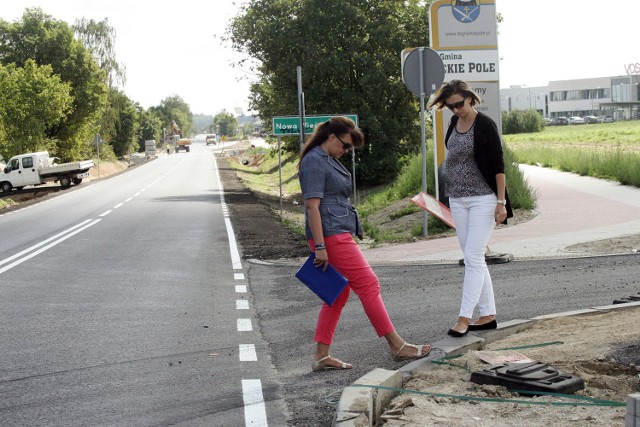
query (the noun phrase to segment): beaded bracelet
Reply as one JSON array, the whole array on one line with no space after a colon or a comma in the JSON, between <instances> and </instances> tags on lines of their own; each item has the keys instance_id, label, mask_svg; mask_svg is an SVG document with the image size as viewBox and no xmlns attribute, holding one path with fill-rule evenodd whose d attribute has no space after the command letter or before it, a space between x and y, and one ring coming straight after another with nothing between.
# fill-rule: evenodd
<instances>
[{"instance_id":1,"label":"beaded bracelet","mask_svg":"<svg viewBox=\"0 0 640 427\"><path fill-rule=\"evenodd\" d=\"M325 244L316 244L315 247L316 250L325 250L326 248Z\"/></svg>"}]
</instances>

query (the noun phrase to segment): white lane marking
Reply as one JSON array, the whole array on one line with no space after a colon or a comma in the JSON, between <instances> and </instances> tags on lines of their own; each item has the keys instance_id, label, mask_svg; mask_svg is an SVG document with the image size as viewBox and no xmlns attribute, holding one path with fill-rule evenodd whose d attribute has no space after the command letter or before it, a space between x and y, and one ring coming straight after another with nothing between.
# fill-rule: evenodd
<instances>
[{"instance_id":1,"label":"white lane marking","mask_svg":"<svg viewBox=\"0 0 640 427\"><path fill-rule=\"evenodd\" d=\"M226 217L224 219L227 230L229 242L232 261L232 269L242 269L241 258L240 258L236 241L231 222L230 218Z\"/></svg>"},{"instance_id":2,"label":"white lane marking","mask_svg":"<svg viewBox=\"0 0 640 427\"><path fill-rule=\"evenodd\" d=\"M107 210L107 211L99 215L101 217L103 217L111 213L113 211L111 210Z\"/></svg>"},{"instance_id":3,"label":"white lane marking","mask_svg":"<svg viewBox=\"0 0 640 427\"><path fill-rule=\"evenodd\" d=\"M217 185L219 193L225 224L227 231L230 248L230 253L232 261L232 268L235 270L242 270L242 265L233 229L224 197L224 191L218 168L216 158L211 151L214 162Z\"/></svg>"},{"instance_id":4,"label":"white lane marking","mask_svg":"<svg viewBox=\"0 0 640 427\"><path fill-rule=\"evenodd\" d=\"M240 310L249 309L249 302L246 300L236 300L236 309Z\"/></svg>"},{"instance_id":5,"label":"white lane marking","mask_svg":"<svg viewBox=\"0 0 640 427\"><path fill-rule=\"evenodd\" d=\"M137 197L138 196L142 193L140 192L137 193L133 195L133 197Z\"/></svg>"},{"instance_id":6,"label":"white lane marking","mask_svg":"<svg viewBox=\"0 0 640 427\"><path fill-rule=\"evenodd\" d=\"M242 382L243 397L245 421L245 426L258 427L268 427L265 404L262 389L261 380L257 379L243 379Z\"/></svg>"},{"instance_id":7,"label":"white lane marking","mask_svg":"<svg viewBox=\"0 0 640 427\"><path fill-rule=\"evenodd\" d=\"M240 344L239 347L239 360L242 361L257 361L257 356L254 344Z\"/></svg>"},{"instance_id":8,"label":"white lane marking","mask_svg":"<svg viewBox=\"0 0 640 427\"><path fill-rule=\"evenodd\" d=\"M76 225L53 236L39 243L16 254L10 257L0 261L0 265L6 264L14 259L19 258L19 257L48 243L51 241L56 239L71 231L84 225L91 221L91 219L88 219Z\"/></svg>"},{"instance_id":9,"label":"white lane marking","mask_svg":"<svg viewBox=\"0 0 640 427\"><path fill-rule=\"evenodd\" d=\"M246 293L247 291L247 289L246 285L236 285L235 288L235 292L238 293Z\"/></svg>"},{"instance_id":10,"label":"white lane marking","mask_svg":"<svg viewBox=\"0 0 640 427\"><path fill-rule=\"evenodd\" d=\"M76 230L45 246L6 266L0 269L0 274L28 260L45 251L69 238L78 233L92 226L101 221L101 219L96 219L80 228Z\"/></svg>"},{"instance_id":11,"label":"white lane marking","mask_svg":"<svg viewBox=\"0 0 640 427\"><path fill-rule=\"evenodd\" d=\"M120 203L116 205L116 207L115 205L113 209L117 209L122 206L123 206L124 203Z\"/></svg>"},{"instance_id":12,"label":"white lane marking","mask_svg":"<svg viewBox=\"0 0 640 427\"><path fill-rule=\"evenodd\" d=\"M124 202L125 202L125 203L130 201L134 198L132 197L127 198Z\"/></svg>"},{"instance_id":13,"label":"white lane marking","mask_svg":"<svg viewBox=\"0 0 640 427\"><path fill-rule=\"evenodd\" d=\"M243 273L234 273L234 279L237 280L244 280L244 278L245 278Z\"/></svg>"},{"instance_id":14,"label":"white lane marking","mask_svg":"<svg viewBox=\"0 0 640 427\"><path fill-rule=\"evenodd\" d=\"M253 331L251 319L247 318L240 318L238 319L237 320L237 329L239 332L248 331Z\"/></svg>"}]
</instances>

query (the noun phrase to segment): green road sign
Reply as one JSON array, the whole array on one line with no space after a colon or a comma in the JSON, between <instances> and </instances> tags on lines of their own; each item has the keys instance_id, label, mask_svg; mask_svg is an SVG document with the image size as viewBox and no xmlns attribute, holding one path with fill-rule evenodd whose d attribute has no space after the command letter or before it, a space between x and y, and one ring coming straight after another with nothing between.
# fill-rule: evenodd
<instances>
[{"instance_id":1,"label":"green road sign","mask_svg":"<svg viewBox=\"0 0 640 427\"><path fill-rule=\"evenodd\" d=\"M295 135L300 133L299 126L300 118L297 116L290 116L286 117L276 117L272 118L273 130L273 135L279 136L286 135ZM358 120L357 115L351 114L344 114L342 115L329 115L305 116L304 129L304 134L311 134L317 125L322 123L336 116L344 116L349 118L355 122L356 126L358 125Z\"/></svg>"}]
</instances>

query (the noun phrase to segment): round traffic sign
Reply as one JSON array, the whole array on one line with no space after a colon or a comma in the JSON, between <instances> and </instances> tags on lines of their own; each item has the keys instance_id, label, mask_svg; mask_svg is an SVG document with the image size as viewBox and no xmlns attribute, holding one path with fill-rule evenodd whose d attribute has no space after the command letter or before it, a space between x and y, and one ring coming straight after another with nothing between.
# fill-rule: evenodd
<instances>
[{"instance_id":1,"label":"round traffic sign","mask_svg":"<svg viewBox=\"0 0 640 427\"><path fill-rule=\"evenodd\" d=\"M422 90L425 95L429 95L435 92L440 86L444 79L444 63L437 52L429 48L423 47L419 47L411 51L403 58L402 69L402 75L404 83L411 92L417 95L421 95L421 78L422 80ZM420 61L422 58L422 75L420 72Z\"/></svg>"}]
</instances>

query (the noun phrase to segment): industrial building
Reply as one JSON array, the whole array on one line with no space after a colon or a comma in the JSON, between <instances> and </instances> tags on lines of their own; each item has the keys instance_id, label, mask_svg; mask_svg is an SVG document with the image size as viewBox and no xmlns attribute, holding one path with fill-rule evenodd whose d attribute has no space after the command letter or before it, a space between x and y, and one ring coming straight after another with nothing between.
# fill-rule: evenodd
<instances>
[{"instance_id":1,"label":"industrial building","mask_svg":"<svg viewBox=\"0 0 640 427\"><path fill-rule=\"evenodd\" d=\"M529 87L523 86L512 86L500 90L500 107L501 111L525 110L534 109L546 118L583 116L610 117L617 121L622 120L640 119L640 75L619 76L583 79L550 81L548 86Z\"/></svg>"}]
</instances>

